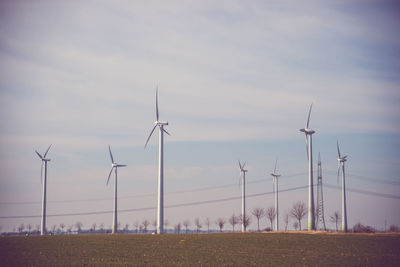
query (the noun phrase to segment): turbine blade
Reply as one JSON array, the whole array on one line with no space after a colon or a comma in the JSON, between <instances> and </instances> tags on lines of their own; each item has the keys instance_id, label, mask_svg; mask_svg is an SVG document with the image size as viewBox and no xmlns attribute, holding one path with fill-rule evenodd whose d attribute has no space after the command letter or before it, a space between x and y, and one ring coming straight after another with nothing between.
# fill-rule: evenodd
<instances>
[{"instance_id":1,"label":"turbine blade","mask_svg":"<svg viewBox=\"0 0 400 267\"><path fill-rule=\"evenodd\" d=\"M52 145L53 144L51 144L46 151L44 155L44 157L45 159L48 152Z\"/></svg>"},{"instance_id":2,"label":"turbine blade","mask_svg":"<svg viewBox=\"0 0 400 267\"><path fill-rule=\"evenodd\" d=\"M242 166L243 170L245 168L246 162L244 162Z\"/></svg>"},{"instance_id":3,"label":"turbine blade","mask_svg":"<svg viewBox=\"0 0 400 267\"><path fill-rule=\"evenodd\" d=\"M43 159L42 155L38 152L35 150L36 154L38 155L40 159Z\"/></svg>"},{"instance_id":4,"label":"turbine blade","mask_svg":"<svg viewBox=\"0 0 400 267\"><path fill-rule=\"evenodd\" d=\"M309 126L310 116L312 108L312 103L310 106L307 122L306 127L306 129L309 129Z\"/></svg>"},{"instance_id":5,"label":"turbine blade","mask_svg":"<svg viewBox=\"0 0 400 267\"><path fill-rule=\"evenodd\" d=\"M341 158L339 146L338 142L337 140L337 145L338 157Z\"/></svg>"},{"instance_id":6,"label":"turbine blade","mask_svg":"<svg viewBox=\"0 0 400 267\"><path fill-rule=\"evenodd\" d=\"M107 183L106 185L108 185L110 178L111 175L113 170L114 170L114 167L112 167L108 176Z\"/></svg>"},{"instance_id":7,"label":"turbine blade","mask_svg":"<svg viewBox=\"0 0 400 267\"><path fill-rule=\"evenodd\" d=\"M146 141L144 148L146 148L149 140L154 131L157 126L157 124L156 124L151 131Z\"/></svg>"},{"instance_id":8,"label":"turbine blade","mask_svg":"<svg viewBox=\"0 0 400 267\"><path fill-rule=\"evenodd\" d=\"M159 117L158 104L158 86L157 84L156 93L156 121L159 121Z\"/></svg>"},{"instance_id":9,"label":"turbine blade","mask_svg":"<svg viewBox=\"0 0 400 267\"><path fill-rule=\"evenodd\" d=\"M168 133L163 127L162 129L166 134L170 135L170 133Z\"/></svg>"},{"instance_id":10,"label":"turbine blade","mask_svg":"<svg viewBox=\"0 0 400 267\"><path fill-rule=\"evenodd\" d=\"M241 164L239 159L238 162L240 169L241 171L243 169Z\"/></svg>"},{"instance_id":11,"label":"turbine blade","mask_svg":"<svg viewBox=\"0 0 400 267\"><path fill-rule=\"evenodd\" d=\"M111 160L111 161L114 165L114 161L110 146L109 144L108 146Z\"/></svg>"},{"instance_id":12,"label":"turbine blade","mask_svg":"<svg viewBox=\"0 0 400 267\"><path fill-rule=\"evenodd\" d=\"M128 165L121 164L119 164L115 167L126 167Z\"/></svg>"}]
</instances>

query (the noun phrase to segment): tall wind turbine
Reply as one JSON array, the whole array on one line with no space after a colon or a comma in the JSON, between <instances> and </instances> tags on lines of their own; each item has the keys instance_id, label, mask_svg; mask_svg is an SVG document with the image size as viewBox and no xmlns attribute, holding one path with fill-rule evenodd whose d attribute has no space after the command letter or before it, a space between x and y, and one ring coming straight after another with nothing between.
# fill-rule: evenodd
<instances>
[{"instance_id":1,"label":"tall wind turbine","mask_svg":"<svg viewBox=\"0 0 400 267\"><path fill-rule=\"evenodd\" d=\"M346 200L345 181L345 163L347 160L347 155L343 156L344 157L341 156L338 142L337 140L338 161L338 174L337 176L339 180L341 166L342 168L342 230L343 232L347 232L347 215Z\"/></svg>"},{"instance_id":2,"label":"tall wind turbine","mask_svg":"<svg viewBox=\"0 0 400 267\"><path fill-rule=\"evenodd\" d=\"M312 136L315 132L315 131L309 128L310 117L312 108L312 103L310 106L306 127L302 129L299 130L304 133L305 133L305 137L308 157L309 181L309 187L308 208L308 230L315 230L314 208L314 203L313 182L313 167L312 146Z\"/></svg>"},{"instance_id":3,"label":"tall wind turbine","mask_svg":"<svg viewBox=\"0 0 400 267\"><path fill-rule=\"evenodd\" d=\"M276 173L277 165L277 159L276 159L274 171L271 175L273 178L273 185L275 210L275 231L276 231L280 230L277 228L279 227L278 220L279 215L278 210L278 178L282 175L280 175Z\"/></svg>"},{"instance_id":4,"label":"tall wind turbine","mask_svg":"<svg viewBox=\"0 0 400 267\"><path fill-rule=\"evenodd\" d=\"M50 158L46 158L48 152L51 146L51 144L46 151L43 156L37 151L35 149L36 154L38 155L42 162L41 169L41 179L43 187L42 196L42 208L41 227L40 231L41 235L47 234L46 233L46 194L47 174L47 162L51 160ZM43 170L43 166L44 168L44 173Z\"/></svg>"},{"instance_id":5,"label":"tall wind turbine","mask_svg":"<svg viewBox=\"0 0 400 267\"><path fill-rule=\"evenodd\" d=\"M157 222L157 234L162 234L164 231L164 186L163 175L164 177L163 154L163 142L164 138L163 136L164 132L169 135L171 135L163 127L168 125L168 122L163 122L159 120L158 101L158 86L156 92L156 118L155 125L152 129L147 139L145 146L145 149L151 136L156 128L159 127L159 160L158 183L158 199Z\"/></svg>"},{"instance_id":6,"label":"tall wind turbine","mask_svg":"<svg viewBox=\"0 0 400 267\"><path fill-rule=\"evenodd\" d=\"M242 182L242 232L245 232L246 230L246 216L245 199L245 175L248 170L244 169L245 167L246 162L242 165L240 161L238 161L241 174Z\"/></svg>"},{"instance_id":7,"label":"tall wind turbine","mask_svg":"<svg viewBox=\"0 0 400 267\"><path fill-rule=\"evenodd\" d=\"M118 164L114 162L113 156L111 150L110 145L108 145L110 156L112 164L112 167L108 176L107 182L107 186L108 185L111 175L114 169L115 174L114 191L114 204L113 215L113 219L112 234L117 233L118 222L117 217L117 169L120 167L126 167L127 165Z\"/></svg>"}]
</instances>

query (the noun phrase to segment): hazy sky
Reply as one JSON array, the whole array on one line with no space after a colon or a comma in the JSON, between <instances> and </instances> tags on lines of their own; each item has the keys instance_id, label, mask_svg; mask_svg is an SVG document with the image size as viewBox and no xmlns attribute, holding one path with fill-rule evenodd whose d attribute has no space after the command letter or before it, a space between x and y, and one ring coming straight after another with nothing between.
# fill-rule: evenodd
<instances>
[{"instance_id":1,"label":"hazy sky","mask_svg":"<svg viewBox=\"0 0 400 267\"><path fill-rule=\"evenodd\" d=\"M400 5L395 1L338 1L0 1L0 213L2 217L40 215L41 204L40 160L33 151L43 152L51 144L48 178L48 214L70 214L112 210L113 185L106 186L106 179L111 166L107 148L110 143L116 162L129 165L119 171L119 209L132 211L121 212L119 218L122 224L156 218L157 167L157 134L152 138L147 150L143 146L155 120L155 87L159 86L160 118L169 122L167 129L172 135L165 137L165 206L236 197L240 197L238 159L248 162L247 195L272 192L271 173L275 158L279 157L280 186L283 190L307 185L307 162L304 137L298 130L304 127L309 105L314 103L310 126L317 132L313 137L315 163L319 151L322 159L324 184L338 186L336 175L337 167L336 140L339 140L343 154L350 155L346 167L348 188L381 194L348 192L348 221L351 228L357 221L382 229L385 222L400 225L400 50ZM240 199L205 204L166 208L165 215L171 226L184 219L229 217L232 213L239 214L241 209ZM48 218L48 226L81 222L87 229L95 222L109 227L112 222L112 213L93 215L76 215ZM280 193L280 214L289 209L295 201L307 201L307 189L300 189ZM334 211L341 209L340 191L331 187L324 187L326 221ZM30 218L0 218L1 231L9 231L21 223L40 225L40 217ZM248 198L248 212L258 206L266 208L273 204L271 194ZM262 227L269 225L263 218Z\"/></svg>"}]
</instances>

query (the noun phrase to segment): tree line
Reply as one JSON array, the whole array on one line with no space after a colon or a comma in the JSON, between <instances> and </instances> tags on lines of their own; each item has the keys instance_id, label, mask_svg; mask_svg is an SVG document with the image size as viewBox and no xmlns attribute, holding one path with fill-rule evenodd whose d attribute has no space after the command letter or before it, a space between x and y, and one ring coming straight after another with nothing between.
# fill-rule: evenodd
<instances>
[{"instance_id":1,"label":"tree line","mask_svg":"<svg viewBox=\"0 0 400 267\"><path fill-rule=\"evenodd\" d=\"M227 220L224 218L218 218L214 221L207 217L203 221L197 216L193 221L193 227L191 230L192 222L188 219L184 220L173 225L170 231L177 233L210 232L210 226L216 225L218 230L221 233L228 222L232 228L231 232L235 232L235 226L243 223L246 227L250 225L253 219L248 215L245 216L232 214ZM87 230L83 230L83 223L79 221L74 224L67 225L63 223L55 225L45 231L50 234L71 233L111 233L111 226L105 230L104 223L99 224L93 223ZM304 202L300 201L293 204L292 208L283 213L284 230L288 231L290 219L294 219L292 225L295 230L302 230L302 226L301 222L307 213L307 208ZM261 230L266 231L273 231L274 227L273 222L276 216L275 207L271 206L265 209L260 207L253 208L251 212L257 223L257 231L260 231L260 220L266 219L270 226ZM146 233L150 232L149 227L151 224L156 229L156 220L150 222L147 218L140 222L138 221L133 222L131 226L127 223L123 225L118 222L118 233ZM22 224L12 230L14 233L37 234L40 232L40 225L35 225L34 227L30 224L26 225ZM353 228L353 232L377 232L372 226L365 226L358 222ZM338 231L338 225L341 220L340 212L336 211L329 217L329 221L335 224L335 230ZM395 225L390 225L389 232L398 232L400 228ZM169 221L165 219L164 224L165 230L169 225ZM1 225L0 230L1 233Z\"/></svg>"}]
</instances>

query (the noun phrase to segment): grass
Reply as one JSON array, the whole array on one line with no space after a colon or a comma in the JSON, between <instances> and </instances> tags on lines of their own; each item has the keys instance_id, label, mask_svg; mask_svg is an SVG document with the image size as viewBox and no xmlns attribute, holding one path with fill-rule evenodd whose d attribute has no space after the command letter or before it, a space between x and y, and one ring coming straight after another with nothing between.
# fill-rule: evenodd
<instances>
[{"instance_id":1,"label":"grass","mask_svg":"<svg viewBox=\"0 0 400 267\"><path fill-rule=\"evenodd\" d=\"M195 234L143 235L139 234L121 235L77 235L0 237L0 266L171 266L340 266L398 266L400 259L400 235L396 234L318 234L296 233L224 233L220 234Z\"/></svg>"}]
</instances>

